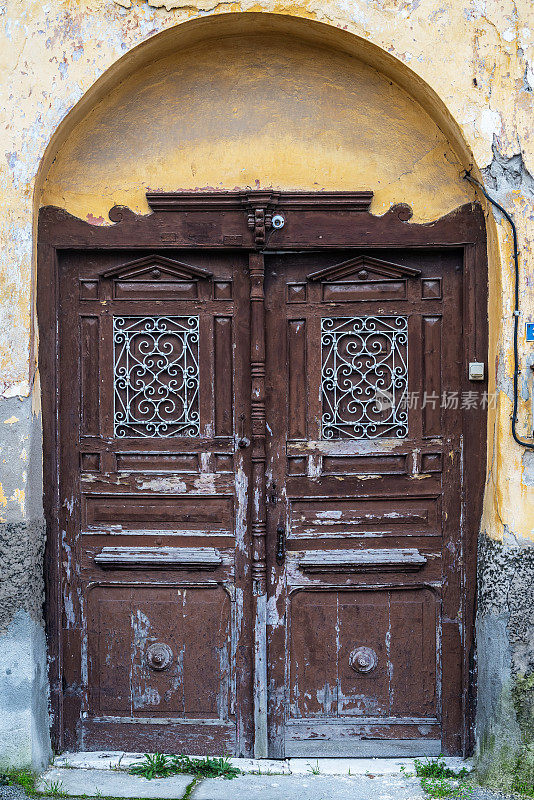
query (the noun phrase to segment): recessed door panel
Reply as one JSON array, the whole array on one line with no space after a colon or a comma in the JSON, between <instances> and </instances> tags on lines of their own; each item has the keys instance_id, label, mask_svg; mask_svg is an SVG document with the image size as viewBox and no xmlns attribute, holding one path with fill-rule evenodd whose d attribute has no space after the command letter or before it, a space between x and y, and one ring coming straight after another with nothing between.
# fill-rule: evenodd
<instances>
[{"instance_id":1,"label":"recessed door panel","mask_svg":"<svg viewBox=\"0 0 534 800\"><path fill-rule=\"evenodd\" d=\"M436 723L438 714L436 684L438 665L436 654L436 631L438 619L439 601L429 589L320 590L308 588L291 593L289 603L289 647L291 700L289 712L290 719L309 719L355 717L378 717L403 720L414 716Z\"/></svg>"},{"instance_id":2,"label":"recessed door panel","mask_svg":"<svg viewBox=\"0 0 534 800\"><path fill-rule=\"evenodd\" d=\"M231 643L231 603L228 594L221 586L195 587L177 586L170 588L147 584L136 588L123 586L96 587L88 595L88 651L90 696L89 713L95 716L113 716L141 718L166 717L228 721L235 700L230 693L232 682Z\"/></svg>"}]
</instances>

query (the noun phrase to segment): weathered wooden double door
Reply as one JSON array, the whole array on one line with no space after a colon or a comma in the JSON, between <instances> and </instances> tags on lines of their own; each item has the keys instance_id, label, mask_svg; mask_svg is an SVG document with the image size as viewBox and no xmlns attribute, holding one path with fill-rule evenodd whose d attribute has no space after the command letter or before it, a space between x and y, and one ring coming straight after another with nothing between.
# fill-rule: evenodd
<instances>
[{"instance_id":1,"label":"weathered wooden double door","mask_svg":"<svg viewBox=\"0 0 534 800\"><path fill-rule=\"evenodd\" d=\"M271 253L239 250L90 248L57 250L58 475L59 640L55 657L61 662L61 740L67 749L324 756L460 753L465 746L465 669L462 519L463 262L460 249L330 249Z\"/></svg>"}]
</instances>

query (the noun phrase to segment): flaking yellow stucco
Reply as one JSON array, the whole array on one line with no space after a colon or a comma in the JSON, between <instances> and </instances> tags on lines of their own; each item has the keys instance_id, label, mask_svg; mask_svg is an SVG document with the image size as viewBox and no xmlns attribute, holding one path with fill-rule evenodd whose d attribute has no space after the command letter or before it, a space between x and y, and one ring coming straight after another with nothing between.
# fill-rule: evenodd
<instances>
[{"instance_id":1,"label":"flaking yellow stucco","mask_svg":"<svg viewBox=\"0 0 534 800\"><path fill-rule=\"evenodd\" d=\"M303 190L370 188L374 191L373 213L383 213L400 197L410 197L416 220L428 221L439 217L473 198L469 186L458 178L463 165L436 123L409 95L377 71L346 53L317 47L284 35L229 36L162 58L130 76L103 99L75 129L60 150L45 180L40 203L62 206L75 215L96 222L109 222L107 212L114 203L123 204L142 214L149 211L145 196L147 189L162 190L207 188L264 187Z\"/></svg>"},{"instance_id":2,"label":"flaking yellow stucco","mask_svg":"<svg viewBox=\"0 0 534 800\"><path fill-rule=\"evenodd\" d=\"M5 395L28 394L33 361L31 316L35 258L32 242L37 206L50 202L96 224L109 224L106 211L116 202L146 214L145 189L277 187L283 189L373 189L373 213L383 213L394 202L410 203L419 222L434 219L477 195L461 178L461 169L473 165L476 174L491 162L495 144L506 158L521 152L526 168L534 172L534 150L532 124L534 13L529 0L490 2L483 0L379 0L219 3L207 0L184 4L176 0L114 0L30 2L10 0L0 18L0 97L6 124L2 135L3 169L0 233L4 244L0 261L0 365ZM491 392L498 388L496 408L490 408L488 424L488 477L483 527L493 538L534 539L534 502L523 451L510 437L513 289L510 233L506 224L488 215L490 349L487 358ZM520 434L528 436L532 426L527 393L529 351L524 339L524 321L534 318L532 228L534 199L522 180L501 198L516 218L521 248L522 285Z\"/></svg>"}]
</instances>

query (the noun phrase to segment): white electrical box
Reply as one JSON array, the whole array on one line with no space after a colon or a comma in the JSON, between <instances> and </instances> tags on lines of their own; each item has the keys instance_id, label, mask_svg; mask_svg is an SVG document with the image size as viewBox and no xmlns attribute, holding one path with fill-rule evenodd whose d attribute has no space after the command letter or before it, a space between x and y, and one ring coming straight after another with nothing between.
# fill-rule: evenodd
<instances>
[{"instance_id":1,"label":"white electrical box","mask_svg":"<svg viewBox=\"0 0 534 800\"><path fill-rule=\"evenodd\" d=\"M485 366L483 362L469 362L469 380L474 381L483 381L485 376Z\"/></svg>"}]
</instances>

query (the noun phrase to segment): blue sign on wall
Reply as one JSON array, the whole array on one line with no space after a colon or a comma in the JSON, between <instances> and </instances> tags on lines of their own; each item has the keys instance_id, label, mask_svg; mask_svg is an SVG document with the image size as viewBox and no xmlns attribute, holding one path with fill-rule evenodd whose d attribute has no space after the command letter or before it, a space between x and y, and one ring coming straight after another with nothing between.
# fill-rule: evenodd
<instances>
[{"instance_id":1,"label":"blue sign on wall","mask_svg":"<svg viewBox=\"0 0 534 800\"><path fill-rule=\"evenodd\" d=\"M526 326L526 341L530 342L534 342L534 323L527 323Z\"/></svg>"}]
</instances>

